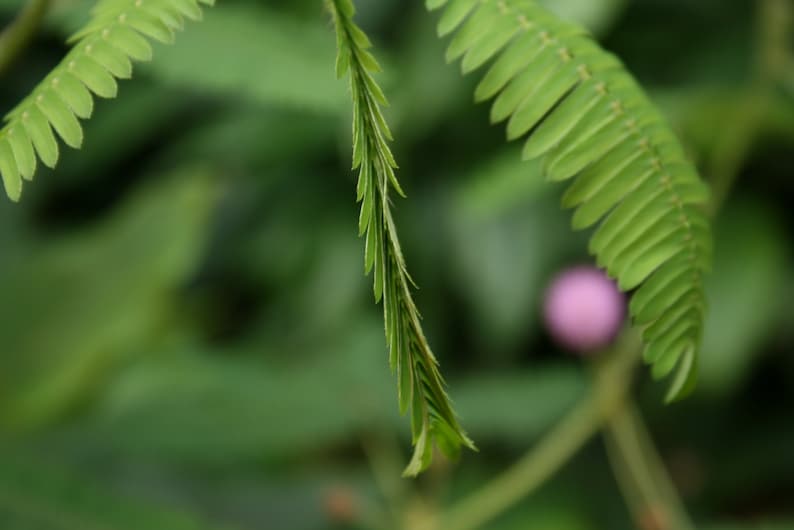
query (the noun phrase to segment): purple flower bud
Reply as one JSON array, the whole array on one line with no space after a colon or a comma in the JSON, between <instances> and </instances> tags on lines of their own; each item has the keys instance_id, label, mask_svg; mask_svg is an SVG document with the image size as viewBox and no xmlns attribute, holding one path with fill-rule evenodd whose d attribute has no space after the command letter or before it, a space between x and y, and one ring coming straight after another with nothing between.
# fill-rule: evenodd
<instances>
[{"instance_id":1,"label":"purple flower bud","mask_svg":"<svg viewBox=\"0 0 794 530\"><path fill-rule=\"evenodd\" d=\"M616 285L604 272L594 267L583 266L566 270L556 277L546 294L544 311L547 328L555 340L565 347L581 353L592 352L608 345L613 341L621 327L625 314L625 298Z\"/></svg>"}]
</instances>

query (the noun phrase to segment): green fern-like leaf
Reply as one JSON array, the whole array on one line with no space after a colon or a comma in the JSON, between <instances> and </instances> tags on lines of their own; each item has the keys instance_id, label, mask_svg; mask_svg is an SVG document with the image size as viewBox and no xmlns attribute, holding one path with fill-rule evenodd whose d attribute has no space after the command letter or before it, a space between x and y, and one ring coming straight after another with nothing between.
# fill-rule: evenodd
<instances>
[{"instance_id":1,"label":"green fern-like leaf","mask_svg":"<svg viewBox=\"0 0 794 530\"><path fill-rule=\"evenodd\" d=\"M366 242L365 268L368 273L374 271L374 292L376 301L383 301L386 336L390 351L390 364L398 379L398 399L401 412L406 413L410 408L414 454L403 474L414 477L430 465L435 444L449 457L455 457L463 446L474 449L474 445L461 428L447 396L437 362L425 337L411 292L412 282L407 270L390 209L389 188L403 194L395 174L397 166L388 144L391 134L381 111L388 101L371 74L380 70L377 61L367 49L372 46L365 34L353 21L355 10L351 0L325 0L334 20L338 42L337 76L341 77L349 73L351 94L353 99L353 168L359 170L357 193L361 206L359 229Z\"/></svg>"},{"instance_id":2,"label":"green fern-like leaf","mask_svg":"<svg viewBox=\"0 0 794 530\"><path fill-rule=\"evenodd\" d=\"M95 7L91 21L69 40L74 46L59 65L15 108L6 115L5 124L0 132L0 171L7 195L13 200L19 200L24 180L32 180L39 158L47 167L56 167L60 149L53 130L69 147L80 148L84 135L79 120L89 118L93 110L93 94L103 98L114 98L117 93L117 79L126 79L132 76L132 61L149 61L152 57L151 40L167 43L174 41L174 33L183 27L184 19L199 20L202 15L201 5L213 5L215 0L101 0Z\"/></svg>"},{"instance_id":3,"label":"green fern-like leaf","mask_svg":"<svg viewBox=\"0 0 794 530\"><path fill-rule=\"evenodd\" d=\"M710 266L712 247L709 221L701 207L709 192L661 115L617 58L603 50L582 27L560 20L532 0L426 0L429 10L445 7L438 26L440 36L454 33L446 54L449 61L460 59L465 74L491 62L475 93L477 102L494 98L491 115L493 123L506 121L509 141L527 136L523 152L525 160L541 157L546 177L553 181L574 180L562 199L565 208L577 208L572 220L575 230L599 225L590 242L590 250L625 292L636 289L629 308L635 324L644 327L645 357L657 379L676 371L667 400L679 399L694 387L705 308L702 276Z\"/></svg>"}]
</instances>

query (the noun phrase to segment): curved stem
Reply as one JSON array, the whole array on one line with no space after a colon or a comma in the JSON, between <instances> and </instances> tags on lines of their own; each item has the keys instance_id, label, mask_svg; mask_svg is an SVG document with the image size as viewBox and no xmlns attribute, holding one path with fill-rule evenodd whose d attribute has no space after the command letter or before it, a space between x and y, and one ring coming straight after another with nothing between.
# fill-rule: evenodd
<instances>
[{"instance_id":1,"label":"curved stem","mask_svg":"<svg viewBox=\"0 0 794 530\"><path fill-rule=\"evenodd\" d=\"M446 530L473 530L483 525L515 504L540 486L557 471L592 438L623 400L631 382L631 370L637 361L637 349L633 339L627 341L617 351L597 368L595 382L592 389L570 413L550 433L509 469L442 515L438 524L429 521L420 526L421 530L441 529Z\"/></svg>"},{"instance_id":2,"label":"curved stem","mask_svg":"<svg viewBox=\"0 0 794 530\"><path fill-rule=\"evenodd\" d=\"M662 499L664 499L670 513L674 516L676 523L676 528L682 530L694 530L694 525L690 519L683 502L652 440L651 436L639 410L636 405L631 404L629 417L636 437L644 455L645 460Z\"/></svg>"},{"instance_id":3,"label":"curved stem","mask_svg":"<svg viewBox=\"0 0 794 530\"><path fill-rule=\"evenodd\" d=\"M765 84L757 84L749 89L737 107L733 116L733 126L723 133L713 153L709 171L711 175L712 197L709 207L710 213L714 216L721 209L729 195L755 142L763 124L763 120L769 110L769 91Z\"/></svg>"},{"instance_id":4,"label":"curved stem","mask_svg":"<svg viewBox=\"0 0 794 530\"><path fill-rule=\"evenodd\" d=\"M0 75L6 71L31 40L50 6L51 0L30 0L18 16L0 35Z\"/></svg>"},{"instance_id":5,"label":"curved stem","mask_svg":"<svg viewBox=\"0 0 794 530\"><path fill-rule=\"evenodd\" d=\"M771 111L775 84L784 79L789 70L788 65L788 40L792 29L794 17L794 9L787 0L764 0L759 3L758 23L757 66L755 75L738 105L731 121L732 125L720 136L712 154L709 166L712 188L712 198L710 209L712 215L716 214L724 203L741 171L745 161L763 128L765 119Z\"/></svg>"},{"instance_id":6,"label":"curved stem","mask_svg":"<svg viewBox=\"0 0 794 530\"><path fill-rule=\"evenodd\" d=\"M606 426L605 433L609 457L622 491L636 522L642 528L651 528L661 530L693 530L693 526L654 446L636 407L627 400L616 409Z\"/></svg>"},{"instance_id":7,"label":"curved stem","mask_svg":"<svg viewBox=\"0 0 794 530\"><path fill-rule=\"evenodd\" d=\"M634 521L640 521L646 508L646 501L643 494L636 485L638 481L629 468L624 455L621 451L613 436L609 435L609 430L605 428L603 436L608 460L619 489L624 499L626 505Z\"/></svg>"},{"instance_id":8,"label":"curved stem","mask_svg":"<svg viewBox=\"0 0 794 530\"><path fill-rule=\"evenodd\" d=\"M405 498L404 482L401 478L401 454L397 442L384 432L362 436L361 444L376 486L382 497L388 513L388 519L394 526L400 521Z\"/></svg>"}]
</instances>

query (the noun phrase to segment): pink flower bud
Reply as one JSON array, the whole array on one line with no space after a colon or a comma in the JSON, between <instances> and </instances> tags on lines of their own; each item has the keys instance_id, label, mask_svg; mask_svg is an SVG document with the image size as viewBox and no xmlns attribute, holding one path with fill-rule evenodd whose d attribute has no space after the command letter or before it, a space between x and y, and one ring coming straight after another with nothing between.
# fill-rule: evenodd
<instances>
[{"instance_id":1,"label":"pink flower bud","mask_svg":"<svg viewBox=\"0 0 794 530\"><path fill-rule=\"evenodd\" d=\"M625 298L616 285L604 272L594 267L583 266L566 270L556 277L546 294L544 311L547 328L555 340L563 346L574 351L582 353L592 352L608 345L614 340L623 322L625 314Z\"/></svg>"}]
</instances>

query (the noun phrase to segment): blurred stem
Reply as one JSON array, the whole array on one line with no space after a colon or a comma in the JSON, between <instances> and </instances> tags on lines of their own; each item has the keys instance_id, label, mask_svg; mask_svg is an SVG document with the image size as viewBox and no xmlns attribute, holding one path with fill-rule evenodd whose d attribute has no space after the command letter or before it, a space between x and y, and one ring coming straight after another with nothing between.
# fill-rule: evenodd
<instances>
[{"instance_id":1,"label":"blurred stem","mask_svg":"<svg viewBox=\"0 0 794 530\"><path fill-rule=\"evenodd\" d=\"M34 35L49 8L51 0L29 0L16 19L0 33L0 76L4 73L13 63L19 55L27 46Z\"/></svg>"},{"instance_id":2,"label":"blurred stem","mask_svg":"<svg viewBox=\"0 0 794 530\"><path fill-rule=\"evenodd\" d=\"M641 520L646 504L643 494L637 486L638 480L633 476L624 456L614 439L614 437L609 435L609 431L605 430L604 437L607 455L618 486L628 508L632 518L635 522Z\"/></svg>"},{"instance_id":3,"label":"blurred stem","mask_svg":"<svg viewBox=\"0 0 794 530\"><path fill-rule=\"evenodd\" d=\"M769 109L769 97L768 90L762 86L756 86L747 90L745 95L735 111L731 124L716 144L710 164L710 170L712 190L712 198L709 208L711 215L716 215L723 205L741 171L743 163L747 158L761 128L762 122Z\"/></svg>"},{"instance_id":4,"label":"blurred stem","mask_svg":"<svg viewBox=\"0 0 794 530\"><path fill-rule=\"evenodd\" d=\"M621 343L616 351L597 366L592 389L582 400L550 433L509 469L441 515L437 524L433 521L426 521L411 530L473 530L480 527L509 508L534 491L556 472L590 440L621 405L631 384L631 372L638 358L637 338L632 334Z\"/></svg>"},{"instance_id":5,"label":"blurred stem","mask_svg":"<svg viewBox=\"0 0 794 530\"><path fill-rule=\"evenodd\" d=\"M647 430L639 412L634 404L627 400L617 409L606 424L605 433L609 458L622 491L632 514L639 527L656 530L693 530L693 526Z\"/></svg>"},{"instance_id":6,"label":"blurred stem","mask_svg":"<svg viewBox=\"0 0 794 530\"><path fill-rule=\"evenodd\" d=\"M399 444L383 430L383 434L372 434L363 436L361 442L363 450L377 487L380 492L387 507L392 526L398 525L401 518L405 495L404 481L401 477L402 473L402 455L399 448Z\"/></svg>"},{"instance_id":7,"label":"blurred stem","mask_svg":"<svg viewBox=\"0 0 794 530\"><path fill-rule=\"evenodd\" d=\"M727 198L752 147L762 130L764 120L770 111L773 98L775 85L788 74L788 39L794 20L794 10L789 0L763 0L759 2L758 23L757 67L755 77L748 87L733 116L732 122L718 140L711 157L710 168L712 191L711 213L716 214Z\"/></svg>"},{"instance_id":8,"label":"blurred stem","mask_svg":"<svg viewBox=\"0 0 794 530\"><path fill-rule=\"evenodd\" d=\"M642 449L645 461L650 467L652 477L660 493L660 497L666 500L669 513L674 516L677 527L683 530L693 530L694 526L686 510L685 506L671 477L659 453L654 444L650 433L637 406L633 404L630 408L629 419L637 440Z\"/></svg>"}]
</instances>

